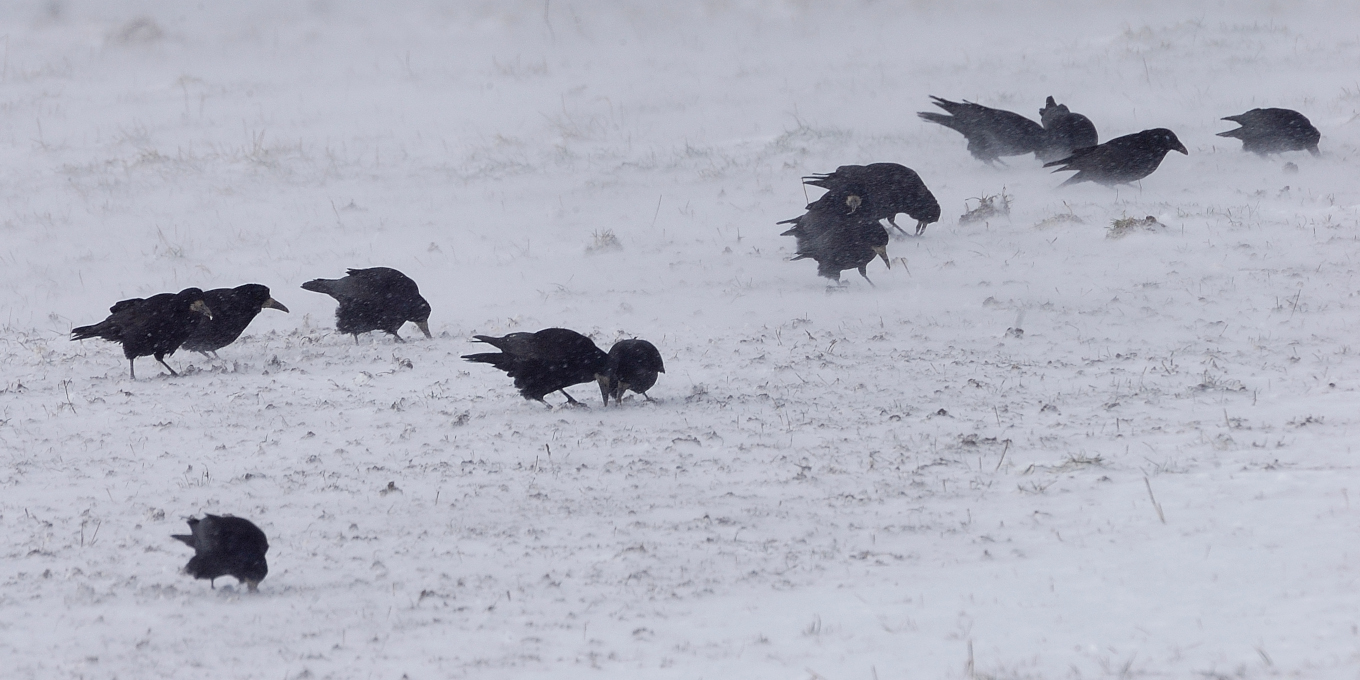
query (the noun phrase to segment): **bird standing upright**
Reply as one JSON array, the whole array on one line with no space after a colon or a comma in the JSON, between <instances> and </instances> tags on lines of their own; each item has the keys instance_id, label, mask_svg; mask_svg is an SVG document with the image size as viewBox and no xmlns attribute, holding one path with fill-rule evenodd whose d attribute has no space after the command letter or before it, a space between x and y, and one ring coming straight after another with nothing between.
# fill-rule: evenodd
<instances>
[{"instance_id":1,"label":"bird standing upright","mask_svg":"<svg viewBox=\"0 0 1360 680\"><path fill-rule=\"evenodd\" d=\"M1043 167L1059 166L1055 172L1076 170L1076 174L1065 181L1061 186L1087 181L1110 185L1134 182L1147 176L1157 169L1167 153L1173 150L1188 155L1188 151L1171 130L1163 128L1157 128L1119 137L1099 145L1076 150L1071 156L1047 163Z\"/></svg>"},{"instance_id":2,"label":"bird standing upright","mask_svg":"<svg viewBox=\"0 0 1360 680\"><path fill-rule=\"evenodd\" d=\"M72 341L95 337L122 344L125 356L129 361L131 379L135 380L135 357L151 355L173 375L178 376L177 372L164 362L164 357L173 353L187 340L202 321L212 318L212 311L205 302L203 292L197 288L188 288L176 293L164 293L145 298L134 298L118 302L110 308L110 316L100 323L72 329Z\"/></svg>"},{"instance_id":3,"label":"bird standing upright","mask_svg":"<svg viewBox=\"0 0 1360 680\"><path fill-rule=\"evenodd\" d=\"M1048 96L1044 107L1040 111L1041 120L1044 130L1044 141L1035 153L1039 160L1046 163L1068 157L1077 149L1098 145L1098 134L1094 125L1086 116L1071 112L1066 105L1056 104L1054 97Z\"/></svg>"},{"instance_id":4,"label":"bird standing upright","mask_svg":"<svg viewBox=\"0 0 1360 680\"><path fill-rule=\"evenodd\" d=\"M252 320L266 307L288 313L287 307L273 299L268 288L259 284L246 284L235 288L212 289L203 293L203 300L213 312L212 318L201 322L182 346L186 349L206 355L210 352L216 356L216 350L235 342Z\"/></svg>"},{"instance_id":5,"label":"bird standing upright","mask_svg":"<svg viewBox=\"0 0 1360 680\"><path fill-rule=\"evenodd\" d=\"M428 339L432 337L427 323L432 308L420 294L417 284L403 273L387 267L375 267L366 269L348 269L346 278L332 280L316 279L303 284L302 289L327 294L337 300L337 329L342 333L354 335L356 344L360 333L381 330L391 335L399 342L405 342L397 332L406 321L414 322Z\"/></svg>"}]
</instances>

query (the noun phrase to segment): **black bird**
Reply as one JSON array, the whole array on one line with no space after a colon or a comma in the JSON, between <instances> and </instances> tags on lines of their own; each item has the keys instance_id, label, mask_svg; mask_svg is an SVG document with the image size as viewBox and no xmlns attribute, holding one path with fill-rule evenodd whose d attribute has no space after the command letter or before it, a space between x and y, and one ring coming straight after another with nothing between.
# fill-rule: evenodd
<instances>
[{"instance_id":1,"label":"black bird","mask_svg":"<svg viewBox=\"0 0 1360 680\"><path fill-rule=\"evenodd\" d=\"M886 249L889 239L887 231L878 220L867 215L840 215L830 211L810 208L803 216L778 223L795 225L780 235L795 235L797 247L793 260L814 259L818 264L818 275L840 282L841 270L856 269L872 285L866 270L867 265L877 255L891 268Z\"/></svg>"},{"instance_id":2,"label":"black bird","mask_svg":"<svg viewBox=\"0 0 1360 680\"><path fill-rule=\"evenodd\" d=\"M209 579L211 588L216 577L234 576L251 591L256 591L259 583L267 575L268 569L265 555L268 549L267 537L256 525L243 518L207 514L201 519L191 518L187 521L192 535L171 535L176 539L194 548L195 553L183 570L196 579Z\"/></svg>"},{"instance_id":3,"label":"black bird","mask_svg":"<svg viewBox=\"0 0 1360 680\"><path fill-rule=\"evenodd\" d=\"M1045 141L1045 134L1043 126L1017 113L986 107L970 102L954 102L932 96L935 104L946 111L948 115L931 112L918 112L922 119L939 124L959 132L968 140L968 149L975 158L990 164L1005 156L1015 156L1037 152Z\"/></svg>"},{"instance_id":4,"label":"black bird","mask_svg":"<svg viewBox=\"0 0 1360 680\"><path fill-rule=\"evenodd\" d=\"M1066 105L1057 104L1052 96L1048 96L1044 108L1040 109L1040 115L1045 134L1044 141L1036 152L1036 158L1045 163L1069 157L1076 149L1095 146L1099 143L1096 127L1086 116L1071 112Z\"/></svg>"},{"instance_id":5,"label":"black bird","mask_svg":"<svg viewBox=\"0 0 1360 680\"><path fill-rule=\"evenodd\" d=\"M100 323L72 329L72 341L95 337L122 344L125 356L129 361L131 378L135 381L135 357L151 355L175 376L179 374L163 360L166 355L173 354L192 334L199 324L213 316L211 309L205 302L203 292L197 288L188 288L176 293L164 293L145 298L134 298L118 302L110 308L110 316Z\"/></svg>"},{"instance_id":6,"label":"black bird","mask_svg":"<svg viewBox=\"0 0 1360 680\"><path fill-rule=\"evenodd\" d=\"M207 356L210 351L215 356L217 350L234 342L263 308L277 309L288 314L289 309L272 298L268 287L258 284L246 284L235 288L212 289L203 293L203 300L213 312L212 318L201 322L182 346L186 350L196 351Z\"/></svg>"},{"instance_id":7,"label":"black bird","mask_svg":"<svg viewBox=\"0 0 1360 680\"><path fill-rule=\"evenodd\" d=\"M1062 166L1053 172L1074 170L1078 172L1060 186L1089 181L1110 185L1134 182L1147 176L1157 169L1166 154L1173 150L1188 155L1188 151L1172 131L1164 128L1157 128L1119 137L1099 145L1076 150L1069 157L1046 163L1044 167Z\"/></svg>"},{"instance_id":8,"label":"black bird","mask_svg":"<svg viewBox=\"0 0 1360 680\"><path fill-rule=\"evenodd\" d=\"M1240 124L1239 128L1217 134L1222 137L1237 138L1243 141L1243 150L1263 155L1298 150L1307 150L1315 156L1320 155L1318 145L1321 135L1306 117L1293 110L1278 108L1257 108L1238 115L1222 118Z\"/></svg>"},{"instance_id":9,"label":"black bird","mask_svg":"<svg viewBox=\"0 0 1360 680\"><path fill-rule=\"evenodd\" d=\"M620 406L623 394L629 390L643 395L648 401L652 399L645 392L655 385L659 373L665 373L662 357L656 347L650 342L639 339L626 339L614 344L608 354L608 360L605 375L599 381L603 402L607 406L611 395Z\"/></svg>"},{"instance_id":10,"label":"black bird","mask_svg":"<svg viewBox=\"0 0 1360 680\"><path fill-rule=\"evenodd\" d=\"M337 328L341 333L353 334L357 345L359 334L380 330L392 335L398 342L404 342L397 332L406 321L414 322L428 339L432 337L427 321L431 311L430 305L420 294L417 284L407 276L394 269L383 267L364 269L348 269L346 278L332 280L316 279L303 284L302 289L329 295L338 301L339 305L336 312Z\"/></svg>"},{"instance_id":11,"label":"black bird","mask_svg":"<svg viewBox=\"0 0 1360 680\"><path fill-rule=\"evenodd\" d=\"M938 202L915 171L897 163L875 163L867 165L842 165L831 173L811 175L803 178L805 184L827 189L827 193L808 206L808 210L826 210L845 215L866 216L873 219L887 219L892 226L902 233L907 233L894 222L897 213L905 213L917 221L916 234L921 235L929 224L939 220L941 212Z\"/></svg>"},{"instance_id":12,"label":"black bird","mask_svg":"<svg viewBox=\"0 0 1360 680\"><path fill-rule=\"evenodd\" d=\"M500 337L477 335L473 338L499 349L501 353L487 353L464 355L463 359L474 362L489 363L515 380L514 384L525 398L546 403L543 397L550 392L561 391L570 404L580 404L563 389L577 384L606 379L609 357L587 337L568 329L549 328L533 333L519 332Z\"/></svg>"}]
</instances>

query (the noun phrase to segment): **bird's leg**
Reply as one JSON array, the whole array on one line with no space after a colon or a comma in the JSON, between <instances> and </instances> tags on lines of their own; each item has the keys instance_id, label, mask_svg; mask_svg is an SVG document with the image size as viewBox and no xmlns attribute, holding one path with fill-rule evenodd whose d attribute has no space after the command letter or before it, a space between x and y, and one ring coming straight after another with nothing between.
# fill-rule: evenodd
<instances>
[{"instance_id":1,"label":"bird's leg","mask_svg":"<svg viewBox=\"0 0 1360 680\"><path fill-rule=\"evenodd\" d=\"M560 391L566 398L571 405L576 406L581 406L581 403L574 399L569 393L565 392L565 388L558 391Z\"/></svg>"},{"instance_id":2,"label":"bird's leg","mask_svg":"<svg viewBox=\"0 0 1360 680\"><path fill-rule=\"evenodd\" d=\"M353 335L355 342L356 346L359 345L359 340L358 333L354 333Z\"/></svg>"},{"instance_id":3,"label":"bird's leg","mask_svg":"<svg viewBox=\"0 0 1360 680\"><path fill-rule=\"evenodd\" d=\"M925 221L919 219L916 229L916 236L922 236L928 225Z\"/></svg>"},{"instance_id":4,"label":"bird's leg","mask_svg":"<svg viewBox=\"0 0 1360 680\"><path fill-rule=\"evenodd\" d=\"M887 218L887 219L891 226L904 235L908 233L895 222L895 215Z\"/></svg>"},{"instance_id":5,"label":"bird's leg","mask_svg":"<svg viewBox=\"0 0 1360 680\"><path fill-rule=\"evenodd\" d=\"M596 380L599 385L604 407L608 406L611 385L607 375L597 375Z\"/></svg>"},{"instance_id":6,"label":"bird's leg","mask_svg":"<svg viewBox=\"0 0 1360 680\"><path fill-rule=\"evenodd\" d=\"M390 333L398 343L405 343L405 340L395 331L389 331Z\"/></svg>"},{"instance_id":7,"label":"bird's leg","mask_svg":"<svg viewBox=\"0 0 1360 680\"><path fill-rule=\"evenodd\" d=\"M132 380L136 381L135 374L135 358L133 359L129 359L130 371L130 376Z\"/></svg>"},{"instance_id":8,"label":"bird's leg","mask_svg":"<svg viewBox=\"0 0 1360 680\"><path fill-rule=\"evenodd\" d=\"M645 392L641 392L642 396L648 401L650 402L654 402L656 400L654 400Z\"/></svg>"},{"instance_id":9,"label":"bird's leg","mask_svg":"<svg viewBox=\"0 0 1360 680\"><path fill-rule=\"evenodd\" d=\"M866 266L861 266L857 269L861 275L872 287L876 287L867 275Z\"/></svg>"},{"instance_id":10,"label":"bird's leg","mask_svg":"<svg viewBox=\"0 0 1360 680\"><path fill-rule=\"evenodd\" d=\"M163 365L172 375L177 377L180 375L176 371L163 361L163 358L157 358L157 361Z\"/></svg>"}]
</instances>

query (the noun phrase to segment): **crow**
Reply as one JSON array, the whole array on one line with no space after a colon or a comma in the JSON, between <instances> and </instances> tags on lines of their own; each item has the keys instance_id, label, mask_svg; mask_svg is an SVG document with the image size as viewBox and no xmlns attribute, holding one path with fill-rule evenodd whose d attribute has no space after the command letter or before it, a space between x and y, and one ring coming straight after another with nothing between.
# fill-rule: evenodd
<instances>
[{"instance_id":1,"label":"crow","mask_svg":"<svg viewBox=\"0 0 1360 680\"><path fill-rule=\"evenodd\" d=\"M1036 153L1045 141L1045 130L1040 124L1013 112L986 107L970 102L952 102L932 95L935 104L946 111L949 115L930 112L918 112L919 117L927 121L936 123L960 132L968 141L968 149L976 159L992 164L1002 157Z\"/></svg>"},{"instance_id":2,"label":"crow","mask_svg":"<svg viewBox=\"0 0 1360 680\"><path fill-rule=\"evenodd\" d=\"M1045 135L1043 142L1035 154L1039 160L1046 163L1071 156L1076 149L1098 145L1098 136L1095 126L1086 116L1071 112L1066 105L1057 104L1052 96L1048 96L1044 108L1040 109L1040 115Z\"/></svg>"},{"instance_id":3,"label":"crow","mask_svg":"<svg viewBox=\"0 0 1360 680\"><path fill-rule=\"evenodd\" d=\"M828 210L844 215L860 215L875 219L885 219L900 232L907 233L894 222L897 213L905 213L917 220L916 235L922 235L928 224L938 221L941 213L939 203L914 170L895 163L874 163L867 165L842 165L831 173L811 175L803 178L805 184L827 189L827 193L808 206L808 210Z\"/></svg>"},{"instance_id":4,"label":"crow","mask_svg":"<svg viewBox=\"0 0 1360 680\"><path fill-rule=\"evenodd\" d=\"M866 271L867 264L877 255L891 268L886 249L890 237L879 220L867 215L840 215L828 210L810 209L803 216L780 222L795 225L780 235L796 236L797 250L792 260L813 259L818 263L818 275L840 282L840 272L847 269L856 269L872 285Z\"/></svg>"},{"instance_id":5,"label":"crow","mask_svg":"<svg viewBox=\"0 0 1360 680\"><path fill-rule=\"evenodd\" d=\"M1065 181L1061 186L1087 181L1091 181L1106 185L1129 183L1142 179L1157 169L1166 154L1173 150L1188 155L1188 151L1172 131L1164 128L1156 128L1116 138L1100 145L1078 149L1066 158L1045 163L1044 167L1061 166L1053 172L1077 170L1077 173Z\"/></svg>"},{"instance_id":6,"label":"crow","mask_svg":"<svg viewBox=\"0 0 1360 680\"><path fill-rule=\"evenodd\" d=\"M543 397L550 392L560 391L573 406L580 404L563 389L577 384L607 379L609 356L595 345L588 337L567 329L549 328L533 333L519 332L500 337L476 335L474 340L492 345L501 352L464 355L463 359L474 362L488 363L510 376L524 398L546 403Z\"/></svg>"},{"instance_id":7,"label":"crow","mask_svg":"<svg viewBox=\"0 0 1360 680\"><path fill-rule=\"evenodd\" d=\"M191 518L187 521L192 535L171 535L176 539L194 548L195 554L184 567L184 572L196 579L208 579L212 588L216 577L233 576L254 592L268 571L265 555L268 549L267 537L256 525L243 518L207 514L201 519Z\"/></svg>"},{"instance_id":8,"label":"crow","mask_svg":"<svg viewBox=\"0 0 1360 680\"><path fill-rule=\"evenodd\" d=\"M628 389L640 394L651 402L651 398L645 393L656 383L659 373L665 373L662 357L656 347L648 341L637 339L627 339L615 343L609 352L606 373L598 380L605 406L607 406L611 395L619 406L623 395Z\"/></svg>"},{"instance_id":9,"label":"crow","mask_svg":"<svg viewBox=\"0 0 1360 680\"><path fill-rule=\"evenodd\" d=\"M110 316L98 324L73 328L71 334L72 341L95 337L122 344L125 356L129 361L131 378L135 380L135 357L151 355L173 375L178 376L177 372L163 361L164 357L174 353L192 334L203 321L213 317L212 309L204 302L204 294L199 288L188 288L176 293L164 293L145 298L135 298L121 301L110 307Z\"/></svg>"},{"instance_id":10,"label":"crow","mask_svg":"<svg viewBox=\"0 0 1360 680\"><path fill-rule=\"evenodd\" d=\"M417 284L407 276L394 269L383 267L364 269L348 269L346 278L332 280L316 279L303 284L302 289L329 295L338 301L339 305L336 312L337 328L341 333L353 334L357 345L359 333L381 330L391 335L399 342L404 342L397 331L407 320L415 323L427 338L432 338L427 321L431 311L430 305L420 294Z\"/></svg>"},{"instance_id":11,"label":"crow","mask_svg":"<svg viewBox=\"0 0 1360 680\"><path fill-rule=\"evenodd\" d=\"M232 289L225 288L208 290L203 293L203 299L213 312L213 318L200 323L189 338L183 343L182 347L208 356L209 351L216 357L217 350L234 342L254 318L266 307L288 313L289 309L272 298L268 287L258 284L246 284Z\"/></svg>"},{"instance_id":12,"label":"crow","mask_svg":"<svg viewBox=\"0 0 1360 680\"><path fill-rule=\"evenodd\" d=\"M1257 108L1238 115L1222 118L1240 124L1239 128L1217 134L1222 137L1237 138L1243 141L1243 151L1252 152L1262 156L1296 150L1307 150L1314 156L1320 156L1318 145L1321 134L1304 115L1292 110L1279 108Z\"/></svg>"}]
</instances>

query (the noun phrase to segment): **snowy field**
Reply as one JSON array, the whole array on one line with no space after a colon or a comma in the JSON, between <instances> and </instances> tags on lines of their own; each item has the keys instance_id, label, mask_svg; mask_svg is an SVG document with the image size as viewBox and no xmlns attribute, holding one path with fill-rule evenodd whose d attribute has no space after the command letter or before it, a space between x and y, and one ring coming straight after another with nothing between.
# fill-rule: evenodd
<instances>
[{"instance_id":1,"label":"snowy field","mask_svg":"<svg viewBox=\"0 0 1360 680\"><path fill-rule=\"evenodd\" d=\"M653 2L120 2L48 0L0 4L0 533L0 672L6 678L670 678L871 680L893 678L1357 678L1360 672L1360 466L1353 457L1360 415L1360 16L1351 3ZM1152 127L1171 127L1188 148L1135 187L1068 186L1029 156L994 169L969 157L962 136L918 119L932 95L975 101L1035 117L1048 94L1093 119L1103 140ZM945 209L923 237L893 240L891 271L878 262L834 291L779 233L808 200L799 176L879 160L916 168ZM630 336L659 345L668 369L650 395L604 410L591 384L573 390L591 409L547 408L523 400L499 371L462 361L473 336L554 327L579 329L604 347ZM168 359L179 379L144 357L135 383L116 344L67 338L123 297L261 282L293 313L266 310L219 361L183 351ZM338 336L330 298L298 289L301 282L375 264L406 271L432 304L434 339ZM270 572L255 595L224 577L215 590L178 572L192 552L169 537L202 512L250 517L270 536ZM1321 154L1246 155L1221 119L1261 105L1300 109L1322 131ZM1005 191L1010 215L960 223L964 211ZM1147 216L1157 223L1117 233L1114 220Z\"/></svg>"}]
</instances>

